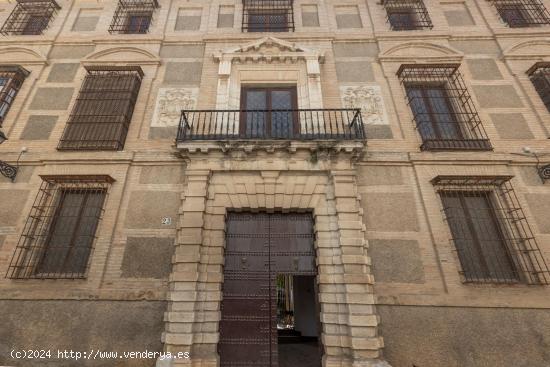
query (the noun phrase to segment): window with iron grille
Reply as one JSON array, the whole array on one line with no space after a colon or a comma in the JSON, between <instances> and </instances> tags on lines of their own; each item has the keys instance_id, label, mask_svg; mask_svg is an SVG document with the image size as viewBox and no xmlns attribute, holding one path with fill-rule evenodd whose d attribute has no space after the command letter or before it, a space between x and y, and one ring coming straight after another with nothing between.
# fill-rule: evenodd
<instances>
[{"instance_id":1,"label":"window with iron grille","mask_svg":"<svg viewBox=\"0 0 550 367\"><path fill-rule=\"evenodd\" d=\"M461 267L461 272L465 282L490 283L509 283L550 284L550 273L510 182L511 176L467 176L438 176L432 182L441 198L444 214L449 227Z\"/></svg>"},{"instance_id":2,"label":"window with iron grille","mask_svg":"<svg viewBox=\"0 0 550 367\"><path fill-rule=\"evenodd\" d=\"M397 74L405 90L417 129L423 141L421 150L492 150L491 145L472 100L456 64L406 64L401 66Z\"/></svg>"},{"instance_id":3,"label":"window with iron grille","mask_svg":"<svg viewBox=\"0 0 550 367\"><path fill-rule=\"evenodd\" d=\"M155 9L159 7L157 0L119 0L119 2L109 29L109 33L140 34L144 34L148 32L153 16Z\"/></svg>"},{"instance_id":4,"label":"window with iron grille","mask_svg":"<svg viewBox=\"0 0 550 367\"><path fill-rule=\"evenodd\" d=\"M550 113L550 62L540 62L532 66L527 72L536 90L546 107Z\"/></svg>"},{"instance_id":5,"label":"window with iron grille","mask_svg":"<svg viewBox=\"0 0 550 367\"><path fill-rule=\"evenodd\" d=\"M242 31L245 32L287 32L295 30L293 8L293 0L243 0L243 8Z\"/></svg>"},{"instance_id":6,"label":"window with iron grille","mask_svg":"<svg viewBox=\"0 0 550 367\"><path fill-rule=\"evenodd\" d=\"M392 30L399 31L412 30L431 29L433 26L427 10L422 0L384 0L382 4L384 5L387 15L387 20L390 25Z\"/></svg>"},{"instance_id":7,"label":"window with iron grille","mask_svg":"<svg viewBox=\"0 0 550 367\"><path fill-rule=\"evenodd\" d=\"M538 26L546 24L550 24L550 14L544 5L541 0L488 0L493 3L501 18L510 28L525 27Z\"/></svg>"},{"instance_id":8,"label":"window with iron grille","mask_svg":"<svg viewBox=\"0 0 550 367\"><path fill-rule=\"evenodd\" d=\"M88 75L86 76L64 131L63 135L58 146L59 150L119 150L123 149L127 133L140 87L143 73L139 66L133 67L100 67L88 68Z\"/></svg>"},{"instance_id":9,"label":"window with iron grille","mask_svg":"<svg viewBox=\"0 0 550 367\"><path fill-rule=\"evenodd\" d=\"M23 231L8 269L7 277L19 279L28 278L39 278L43 279L54 278L85 278L90 257L96 236L96 231L103 212L103 208L109 186L114 180L108 176L41 176L43 181L26 222Z\"/></svg>"},{"instance_id":10,"label":"window with iron grille","mask_svg":"<svg viewBox=\"0 0 550 367\"><path fill-rule=\"evenodd\" d=\"M52 18L61 7L53 0L17 0L17 4L0 30L1 35L41 35L48 26Z\"/></svg>"},{"instance_id":11,"label":"window with iron grille","mask_svg":"<svg viewBox=\"0 0 550 367\"><path fill-rule=\"evenodd\" d=\"M0 128L24 80L29 73L29 72L20 66L10 65L0 66Z\"/></svg>"}]
</instances>

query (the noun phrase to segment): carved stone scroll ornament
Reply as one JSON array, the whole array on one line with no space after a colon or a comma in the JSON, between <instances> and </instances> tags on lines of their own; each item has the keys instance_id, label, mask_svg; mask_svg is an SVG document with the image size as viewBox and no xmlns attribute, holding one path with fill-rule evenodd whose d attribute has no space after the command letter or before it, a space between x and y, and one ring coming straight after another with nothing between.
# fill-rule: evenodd
<instances>
[{"instance_id":1,"label":"carved stone scroll ornament","mask_svg":"<svg viewBox=\"0 0 550 367\"><path fill-rule=\"evenodd\" d=\"M340 87L342 102L344 108L360 108L362 112L363 122L366 124L379 125L387 125L388 121L380 87L373 85L365 85L361 86L344 86Z\"/></svg>"},{"instance_id":2,"label":"carved stone scroll ornament","mask_svg":"<svg viewBox=\"0 0 550 367\"><path fill-rule=\"evenodd\" d=\"M160 88L158 93L154 116L151 126L158 127L162 127L177 126L181 116L181 111L195 108L197 102L198 92L198 88Z\"/></svg>"},{"instance_id":3,"label":"carved stone scroll ornament","mask_svg":"<svg viewBox=\"0 0 550 367\"><path fill-rule=\"evenodd\" d=\"M8 178L13 182L14 182L18 171L18 167L9 164L3 161L0 161L0 173L7 178Z\"/></svg>"},{"instance_id":4,"label":"carved stone scroll ornament","mask_svg":"<svg viewBox=\"0 0 550 367\"><path fill-rule=\"evenodd\" d=\"M548 164L538 168L538 171L539 175L543 181L544 182L548 180L550 180L550 164Z\"/></svg>"}]
</instances>

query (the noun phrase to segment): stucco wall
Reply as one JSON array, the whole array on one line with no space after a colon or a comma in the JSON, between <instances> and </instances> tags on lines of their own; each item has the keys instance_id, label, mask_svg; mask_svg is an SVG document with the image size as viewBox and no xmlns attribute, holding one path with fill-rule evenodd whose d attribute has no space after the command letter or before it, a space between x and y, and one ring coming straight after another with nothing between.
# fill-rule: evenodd
<instances>
[{"instance_id":1,"label":"stucco wall","mask_svg":"<svg viewBox=\"0 0 550 367\"><path fill-rule=\"evenodd\" d=\"M550 314L547 310L525 309L433 307L395 306L379 306L377 307L381 320L379 328L385 342L385 357L393 367L475 367L496 366L533 367L546 367L550 365Z\"/></svg>"},{"instance_id":2,"label":"stucco wall","mask_svg":"<svg viewBox=\"0 0 550 367\"><path fill-rule=\"evenodd\" d=\"M150 367L155 365L155 359L125 359L122 365L120 360L74 360L57 358L57 350L70 350L82 352L88 352L93 349L108 352L142 352L147 351L162 352L160 336L164 326L163 319L166 303L162 301L104 301L82 300L76 301L2 300L0 304L0 356L0 364L19 367L32 366L114 366ZM9 358L11 350L52 350L52 358L40 361L16 360Z\"/></svg>"}]
</instances>

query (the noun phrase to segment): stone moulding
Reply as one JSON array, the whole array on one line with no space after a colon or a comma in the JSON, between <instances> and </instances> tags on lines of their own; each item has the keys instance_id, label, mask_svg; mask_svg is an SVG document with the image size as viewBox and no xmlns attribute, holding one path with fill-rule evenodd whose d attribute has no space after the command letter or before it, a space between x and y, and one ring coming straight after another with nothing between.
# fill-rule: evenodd
<instances>
[{"instance_id":1,"label":"stone moulding","mask_svg":"<svg viewBox=\"0 0 550 367\"><path fill-rule=\"evenodd\" d=\"M160 65L161 63L160 57L146 50L135 47L112 47L96 51L88 55L80 63L84 65L104 64L129 65Z\"/></svg>"},{"instance_id":2,"label":"stone moulding","mask_svg":"<svg viewBox=\"0 0 550 367\"><path fill-rule=\"evenodd\" d=\"M186 157L196 154L206 154L216 152L220 152L226 154L230 154L234 152L242 152L248 154L258 152L263 152L272 153L276 151L283 151L291 154L301 150L312 152L326 151L337 154L342 153L352 154L354 156L359 156L365 153L366 148L364 142L350 142L328 141L317 140L313 142L305 141L267 141L263 140L249 141L237 141L230 140L226 141L203 141L179 143L176 145L180 152L181 156Z\"/></svg>"},{"instance_id":3,"label":"stone moulding","mask_svg":"<svg viewBox=\"0 0 550 367\"><path fill-rule=\"evenodd\" d=\"M10 64L27 65L44 65L48 64L46 57L38 52L27 48L16 46L10 46L8 47L0 48L0 54L2 58L2 63Z\"/></svg>"},{"instance_id":4,"label":"stone moulding","mask_svg":"<svg viewBox=\"0 0 550 367\"><path fill-rule=\"evenodd\" d=\"M289 42L270 36L262 38L247 45L221 50L213 55L215 61L220 62L219 71L219 75L229 75L231 70L231 63L237 61L242 63L250 61L255 62L265 61L268 62L284 62L286 61L295 62L301 59L308 61L308 74L320 74L319 62L324 62L324 55L322 52L298 46Z\"/></svg>"},{"instance_id":5,"label":"stone moulding","mask_svg":"<svg viewBox=\"0 0 550 367\"><path fill-rule=\"evenodd\" d=\"M425 42L417 42L404 42L396 45L382 52L379 56L380 61L396 62L414 60L430 60L434 62L456 62L460 63L465 54L449 46Z\"/></svg>"},{"instance_id":6,"label":"stone moulding","mask_svg":"<svg viewBox=\"0 0 550 367\"><path fill-rule=\"evenodd\" d=\"M523 41L516 43L504 50L502 54L504 59L515 60L531 60L535 58L539 58L544 60L548 60L548 55L550 55L550 40L546 39L534 39L536 40Z\"/></svg>"},{"instance_id":7,"label":"stone moulding","mask_svg":"<svg viewBox=\"0 0 550 367\"><path fill-rule=\"evenodd\" d=\"M277 64L282 65L303 63L305 69L301 73L304 80L298 83L298 93L302 89L307 92L307 104L309 108L322 108L321 76L320 63L324 62L324 55L322 51L299 46L277 38L269 36L247 44L218 51L212 55L214 60L219 63L218 70L218 83L216 104L217 108L224 109L231 108L235 92L240 93L240 84L239 73L248 68L254 69L249 64L255 65L262 64ZM257 83L272 82L277 79L277 73L265 73ZM301 97L299 93L299 102Z\"/></svg>"}]
</instances>

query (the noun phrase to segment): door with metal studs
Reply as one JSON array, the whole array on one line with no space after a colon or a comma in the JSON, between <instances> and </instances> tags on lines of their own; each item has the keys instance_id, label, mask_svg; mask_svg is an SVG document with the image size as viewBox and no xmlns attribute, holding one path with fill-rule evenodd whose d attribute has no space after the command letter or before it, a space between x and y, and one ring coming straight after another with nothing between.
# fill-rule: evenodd
<instances>
[{"instance_id":1,"label":"door with metal studs","mask_svg":"<svg viewBox=\"0 0 550 367\"><path fill-rule=\"evenodd\" d=\"M316 275L313 224L312 216L308 213L236 213L230 212L227 219L223 295L221 307L220 338L218 347L221 366L242 367L263 366L278 367L277 337L277 305L276 280L278 274L299 275Z\"/></svg>"}]
</instances>

